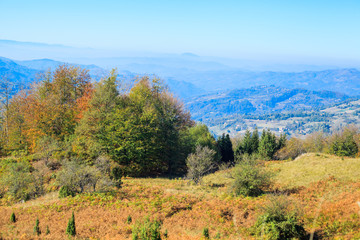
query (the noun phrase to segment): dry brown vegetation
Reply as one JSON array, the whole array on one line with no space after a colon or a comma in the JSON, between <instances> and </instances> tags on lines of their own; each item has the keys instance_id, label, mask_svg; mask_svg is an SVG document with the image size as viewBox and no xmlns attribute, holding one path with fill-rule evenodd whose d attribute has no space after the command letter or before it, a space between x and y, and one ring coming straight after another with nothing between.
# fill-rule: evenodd
<instances>
[{"instance_id":1,"label":"dry brown vegetation","mask_svg":"<svg viewBox=\"0 0 360 240\"><path fill-rule=\"evenodd\" d=\"M357 172L360 159L343 158L320 154L307 154L294 161L288 162L270 162L266 167L278 173L273 186L267 190L266 194L256 198L248 197L234 197L228 192L232 180L228 169L205 177L202 185L197 186L189 184L187 180L155 178L143 179L128 178L123 180L123 188L112 193L86 193L63 199L59 199L56 191L37 199L0 208L0 227L1 237L5 239L38 239L33 233L36 218L39 218L42 233L39 238L44 239L63 239L67 238L65 231L68 220L74 210L77 230L76 239L131 239L131 230L134 223L147 217L162 221L162 232L168 231L168 239L202 239L202 232L205 227L209 228L211 239L218 235L222 239L256 239L251 234L250 228L255 222L256 218L261 212L261 208L270 198L272 193L285 194L295 207L299 209L306 230L309 234L313 231L322 239L360 239L360 221L358 200L360 200L360 178ZM17 223L11 223L10 219L12 211L16 213ZM290 169L297 169L300 175L294 175ZM127 223L127 216L132 216L132 223ZM47 225L51 234L45 235ZM319 174L311 170L319 169ZM343 167L348 171L339 171Z\"/></svg>"}]
</instances>

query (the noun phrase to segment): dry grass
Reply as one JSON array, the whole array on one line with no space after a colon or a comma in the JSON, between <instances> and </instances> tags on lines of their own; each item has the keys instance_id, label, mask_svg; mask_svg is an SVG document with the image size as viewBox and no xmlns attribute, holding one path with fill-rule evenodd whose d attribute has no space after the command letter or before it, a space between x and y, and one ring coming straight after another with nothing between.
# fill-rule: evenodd
<instances>
[{"instance_id":1,"label":"dry grass","mask_svg":"<svg viewBox=\"0 0 360 240\"><path fill-rule=\"evenodd\" d=\"M275 181L276 183L290 187L306 186L312 183L332 177L344 181L360 181L360 158L355 158L339 157L326 154L308 153L310 154L304 154L293 161L285 162L274 162L273 164L269 164L269 169L276 172Z\"/></svg>"},{"instance_id":2,"label":"dry grass","mask_svg":"<svg viewBox=\"0 0 360 240\"><path fill-rule=\"evenodd\" d=\"M256 198L233 197L228 191L228 187L231 183L232 179L228 177L230 170L224 170L205 177L201 186L195 186L182 179L149 178L137 179L132 178L124 179L123 189L110 194L84 194L59 200L55 192L38 199L0 208L0 239L38 239L32 234L36 218L39 218L42 232L41 239L66 239L65 229L72 212L75 211L77 234L76 239L131 239L131 232L132 224L125 223L129 214L135 222L148 217L162 221L162 232L168 230L169 240L178 240L182 239L197 240L202 239L202 229L208 226L212 240L219 233L221 239L256 239L250 235L249 229L253 225L258 214L261 214L261 208L275 189L268 189L267 194ZM360 183L357 172L359 159L339 158L327 155L308 154L292 162L271 162L266 166L270 169L277 170L276 182L292 202L302 210L301 218L305 224L306 231L310 232L312 228L324 239L360 239L360 222L358 201L360 201ZM17 223L10 223L10 215L14 211L18 219ZM50 235L45 235L46 224L50 229ZM302 186L295 189L291 186Z\"/></svg>"}]
</instances>

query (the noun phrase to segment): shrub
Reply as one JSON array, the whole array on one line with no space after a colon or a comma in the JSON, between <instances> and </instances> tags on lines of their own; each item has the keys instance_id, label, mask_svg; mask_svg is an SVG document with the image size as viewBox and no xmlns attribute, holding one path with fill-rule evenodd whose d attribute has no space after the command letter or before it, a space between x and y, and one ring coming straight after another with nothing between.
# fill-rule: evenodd
<instances>
[{"instance_id":1,"label":"shrub","mask_svg":"<svg viewBox=\"0 0 360 240\"><path fill-rule=\"evenodd\" d=\"M59 198L64 198L70 196L74 197L76 194L76 192L74 190L67 186L62 186L59 191Z\"/></svg>"},{"instance_id":2,"label":"shrub","mask_svg":"<svg viewBox=\"0 0 360 240\"><path fill-rule=\"evenodd\" d=\"M41 231L39 225L39 220L37 217L36 222L34 228L34 234L39 236L41 233Z\"/></svg>"},{"instance_id":3,"label":"shrub","mask_svg":"<svg viewBox=\"0 0 360 240\"><path fill-rule=\"evenodd\" d=\"M354 139L355 132L350 130L351 129L345 129L343 132L338 134L334 134L331 140L330 151L331 154L334 154L338 156L347 156L354 157L358 152L358 147Z\"/></svg>"},{"instance_id":4,"label":"shrub","mask_svg":"<svg viewBox=\"0 0 360 240\"><path fill-rule=\"evenodd\" d=\"M161 231L160 233L161 228L161 224L158 220L151 221L147 218L144 222L138 222L134 227L133 225L132 234L132 239L135 240L161 240Z\"/></svg>"},{"instance_id":5,"label":"shrub","mask_svg":"<svg viewBox=\"0 0 360 240\"><path fill-rule=\"evenodd\" d=\"M114 181L111 180L107 172L102 172L101 169L106 169L104 168L99 169L99 165L93 166L89 166L85 164L77 162L80 161L76 159L74 160L65 162L62 170L58 173L57 177L57 181L60 186L67 186L68 190L75 193L77 192L81 193L88 189L94 191L98 190L103 191L109 188L114 185Z\"/></svg>"},{"instance_id":6,"label":"shrub","mask_svg":"<svg viewBox=\"0 0 360 240\"><path fill-rule=\"evenodd\" d=\"M132 217L130 215L127 217L127 221L126 221L128 224L132 222Z\"/></svg>"},{"instance_id":7,"label":"shrub","mask_svg":"<svg viewBox=\"0 0 360 240\"><path fill-rule=\"evenodd\" d=\"M203 235L205 239L210 239L209 230L208 228L204 228L203 231Z\"/></svg>"},{"instance_id":8,"label":"shrub","mask_svg":"<svg viewBox=\"0 0 360 240\"><path fill-rule=\"evenodd\" d=\"M33 169L29 163L25 161L21 161L19 162L15 162L9 163L3 171L2 177L0 180L1 185L5 186L7 190L7 194L11 195L13 197L18 200L27 200L31 198L34 198L43 194L44 193L43 184L43 176Z\"/></svg>"},{"instance_id":9,"label":"shrub","mask_svg":"<svg viewBox=\"0 0 360 240\"><path fill-rule=\"evenodd\" d=\"M214 158L216 154L216 152L206 146L202 147L199 145L197 145L195 153L190 153L186 160L186 164L188 168L188 170L187 177L192 180L195 184L199 184L201 181L202 177L214 169L215 169L215 162Z\"/></svg>"},{"instance_id":10,"label":"shrub","mask_svg":"<svg viewBox=\"0 0 360 240\"><path fill-rule=\"evenodd\" d=\"M306 152L304 146L303 140L294 137L287 141L287 142L285 146L278 151L276 153L274 157L274 158L279 160L294 159L302 154Z\"/></svg>"},{"instance_id":11,"label":"shrub","mask_svg":"<svg viewBox=\"0 0 360 240\"><path fill-rule=\"evenodd\" d=\"M274 196L267 205L263 208L264 213L258 217L254 227L255 233L256 235L261 237L261 239L271 240L292 239L299 239L303 238L307 234L303 226L303 223L299 221L298 215L299 215L298 211L290 208L290 202L283 196Z\"/></svg>"},{"instance_id":12,"label":"shrub","mask_svg":"<svg viewBox=\"0 0 360 240\"><path fill-rule=\"evenodd\" d=\"M15 223L16 221L16 217L14 212L13 211L10 217L10 222Z\"/></svg>"},{"instance_id":13,"label":"shrub","mask_svg":"<svg viewBox=\"0 0 360 240\"><path fill-rule=\"evenodd\" d=\"M74 236L76 235L76 231L75 220L74 213L73 211L72 216L69 220L66 230L66 234L68 234L70 236Z\"/></svg>"},{"instance_id":14,"label":"shrub","mask_svg":"<svg viewBox=\"0 0 360 240\"><path fill-rule=\"evenodd\" d=\"M46 235L50 234L50 230L48 224L46 227Z\"/></svg>"},{"instance_id":15,"label":"shrub","mask_svg":"<svg viewBox=\"0 0 360 240\"><path fill-rule=\"evenodd\" d=\"M259 166L259 162L252 160L243 160L236 165L233 170L232 176L234 177L234 181L232 186L232 190L235 195L252 196L257 196L263 193L263 189L269 186L271 181L270 180L270 173L265 171L264 167Z\"/></svg>"}]
</instances>

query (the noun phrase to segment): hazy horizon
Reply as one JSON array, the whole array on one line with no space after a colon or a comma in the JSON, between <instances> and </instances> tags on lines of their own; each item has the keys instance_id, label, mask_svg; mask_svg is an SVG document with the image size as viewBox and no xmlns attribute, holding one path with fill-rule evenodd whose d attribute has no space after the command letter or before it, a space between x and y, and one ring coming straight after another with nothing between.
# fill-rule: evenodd
<instances>
[{"instance_id":1,"label":"hazy horizon","mask_svg":"<svg viewBox=\"0 0 360 240\"><path fill-rule=\"evenodd\" d=\"M0 1L2 30L0 34L0 39L68 46L100 52L111 52L136 55L147 54L180 54L189 52L200 56L259 61L274 63L350 66L360 66L360 49L357 44L360 40L360 33L356 30L360 21L360 2L352 0L339 1L305 1L297 2L279 1L226 1L222 2L210 1L147 1L141 0L128 2L107 0L102 2L92 1L46 1L42 0L30 1L18 0L8 1Z\"/></svg>"}]
</instances>

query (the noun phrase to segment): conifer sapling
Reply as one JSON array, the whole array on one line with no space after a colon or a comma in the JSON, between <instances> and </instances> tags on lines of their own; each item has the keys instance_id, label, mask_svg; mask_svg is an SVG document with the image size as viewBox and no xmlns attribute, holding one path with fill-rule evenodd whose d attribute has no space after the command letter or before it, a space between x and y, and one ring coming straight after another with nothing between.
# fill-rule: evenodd
<instances>
[{"instance_id":1,"label":"conifer sapling","mask_svg":"<svg viewBox=\"0 0 360 240\"><path fill-rule=\"evenodd\" d=\"M67 226L66 233L71 236L75 236L76 235L76 231L75 222L74 212L73 211L71 219L69 221Z\"/></svg>"}]
</instances>

